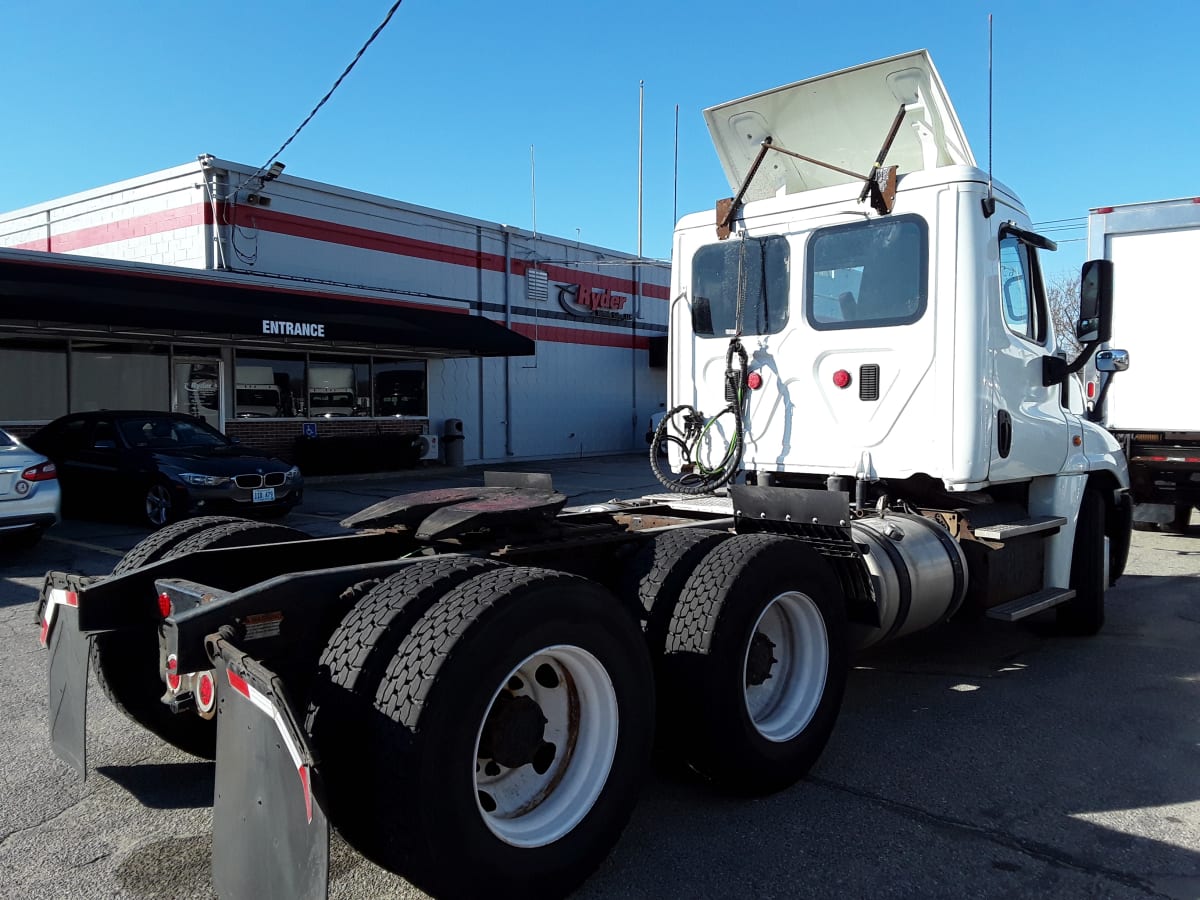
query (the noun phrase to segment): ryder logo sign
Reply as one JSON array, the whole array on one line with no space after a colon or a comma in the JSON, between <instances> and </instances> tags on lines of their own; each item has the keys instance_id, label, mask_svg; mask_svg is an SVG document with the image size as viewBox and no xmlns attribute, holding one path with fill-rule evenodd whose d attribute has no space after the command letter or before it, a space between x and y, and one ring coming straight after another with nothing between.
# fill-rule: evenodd
<instances>
[{"instance_id":1,"label":"ryder logo sign","mask_svg":"<svg viewBox=\"0 0 1200 900\"><path fill-rule=\"evenodd\" d=\"M632 314L624 309L630 300L629 296L610 292L602 288L594 288L577 284L559 284L558 289L558 297L560 305L565 311L577 317L626 319Z\"/></svg>"},{"instance_id":2,"label":"ryder logo sign","mask_svg":"<svg viewBox=\"0 0 1200 900\"><path fill-rule=\"evenodd\" d=\"M262 320L262 334L267 335L280 335L325 338L325 325L321 323Z\"/></svg>"}]
</instances>

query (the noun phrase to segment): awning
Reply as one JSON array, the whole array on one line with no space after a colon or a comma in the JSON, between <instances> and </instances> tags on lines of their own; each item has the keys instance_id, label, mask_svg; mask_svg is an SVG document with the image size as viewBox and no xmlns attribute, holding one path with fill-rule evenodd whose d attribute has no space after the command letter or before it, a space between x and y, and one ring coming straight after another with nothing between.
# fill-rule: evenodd
<instances>
[{"instance_id":1,"label":"awning","mask_svg":"<svg viewBox=\"0 0 1200 900\"><path fill-rule=\"evenodd\" d=\"M533 341L485 317L372 296L302 289L282 279L127 263L71 255L0 249L0 321L54 323L241 338L259 343L300 344L327 348L341 344L365 345L439 356L514 356L534 354Z\"/></svg>"}]
</instances>

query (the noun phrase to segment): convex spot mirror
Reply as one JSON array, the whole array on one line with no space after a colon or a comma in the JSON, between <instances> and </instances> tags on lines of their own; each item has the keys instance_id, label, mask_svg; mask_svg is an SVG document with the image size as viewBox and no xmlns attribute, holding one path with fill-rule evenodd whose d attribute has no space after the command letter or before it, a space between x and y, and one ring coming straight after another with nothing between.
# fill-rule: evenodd
<instances>
[{"instance_id":1,"label":"convex spot mirror","mask_svg":"<svg viewBox=\"0 0 1200 900\"><path fill-rule=\"evenodd\" d=\"M1113 294L1113 263L1108 260L1090 260L1083 265L1080 284L1080 310L1076 333L1077 339L1083 344L1108 341L1111 337L1111 329Z\"/></svg>"},{"instance_id":2,"label":"convex spot mirror","mask_svg":"<svg viewBox=\"0 0 1200 900\"><path fill-rule=\"evenodd\" d=\"M1102 350L1095 355L1095 367L1097 371L1107 373L1120 372L1128 370L1130 362L1129 353L1124 350Z\"/></svg>"}]
</instances>

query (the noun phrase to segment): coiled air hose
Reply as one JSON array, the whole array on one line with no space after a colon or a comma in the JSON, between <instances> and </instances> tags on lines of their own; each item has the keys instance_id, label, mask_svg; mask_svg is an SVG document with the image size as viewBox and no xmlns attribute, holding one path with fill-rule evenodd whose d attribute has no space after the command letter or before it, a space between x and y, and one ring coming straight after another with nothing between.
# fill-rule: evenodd
<instances>
[{"instance_id":1,"label":"coiled air hose","mask_svg":"<svg viewBox=\"0 0 1200 900\"><path fill-rule=\"evenodd\" d=\"M685 404L674 407L662 418L652 440L649 451L650 464L655 477L671 492L688 495L698 495L712 492L731 482L739 472L744 450L744 406L746 397L748 357L739 337L735 336L730 342L726 355L725 392L726 406L713 417L708 418L693 406ZM701 457L705 442L718 438L714 427L722 418L732 416L733 431L721 459L713 466L706 465ZM671 444L678 446L680 459L680 476L663 471L660 464L660 449ZM680 416L682 425L671 432L671 424Z\"/></svg>"}]
</instances>

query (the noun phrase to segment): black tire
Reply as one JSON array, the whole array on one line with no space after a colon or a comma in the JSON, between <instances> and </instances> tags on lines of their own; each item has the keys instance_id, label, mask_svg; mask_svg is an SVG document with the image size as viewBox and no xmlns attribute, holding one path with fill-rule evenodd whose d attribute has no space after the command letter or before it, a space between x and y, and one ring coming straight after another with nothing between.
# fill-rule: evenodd
<instances>
[{"instance_id":1,"label":"black tire","mask_svg":"<svg viewBox=\"0 0 1200 900\"><path fill-rule=\"evenodd\" d=\"M652 743L653 701L651 662L636 623L607 590L588 580L549 570L510 567L479 574L442 598L418 621L395 654L375 704L392 727L381 748L390 764L388 781L375 791L387 800L375 823L388 834L386 863L433 896L563 896L584 880L607 856L627 822L646 771ZM535 798L506 817L486 808L506 799L506 779L515 772L539 784ZM568 730L544 731L526 717L530 707L563 722L563 709L577 713ZM520 847L497 834L514 826L535 828L537 838ZM568 743L567 750L551 743L549 758L535 761L547 745L546 734ZM500 765L502 743L510 759ZM506 730L496 723L521 720Z\"/></svg>"},{"instance_id":2,"label":"black tire","mask_svg":"<svg viewBox=\"0 0 1200 900\"><path fill-rule=\"evenodd\" d=\"M844 598L837 580L822 557L796 540L779 535L749 534L733 536L712 549L689 578L670 623L662 662L664 727L671 730L687 761L697 772L725 788L755 795L786 788L808 772L824 748L839 714L848 672L848 639ZM793 634L804 646L793 646L784 638ZM784 688L785 695L771 699L774 688ZM757 719L749 705L759 706Z\"/></svg>"},{"instance_id":3,"label":"black tire","mask_svg":"<svg viewBox=\"0 0 1200 900\"><path fill-rule=\"evenodd\" d=\"M287 526L250 520L238 520L231 522L212 526L192 534L166 552L162 558L171 558L202 550L249 546L259 544L269 544L306 539L310 536Z\"/></svg>"},{"instance_id":4,"label":"black tire","mask_svg":"<svg viewBox=\"0 0 1200 900\"><path fill-rule=\"evenodd\" d=\"M383 852L378 841L379 831L370 825L371 804L366 802L375 789L373 771L364 765L363 747L371 743L375 697L381 681L398 648L414 623L441 597L470 578L500 566L497 561L467 557L445 557L418 561L363 591L352 588L360 594L334 630L320 658L310 694L305 726L322 760L322 774L327 790L330 820L348 839L370 856Z\"/></svg>"},{"instance_id":5,"label":"black tire","mask_svg":"<svg viewBox=\"0 0 1200 900\"><path fill-rule=\"evenodd\" d=\"M1094 635L1100 631L1105 621L1105 595L1106 587L1104 570L1106 511L1104 499L1098 490L1087 487L1081 500L1073 547L1070 586L1077 593L1073 599L1056 607L1057 625L1063 633L1082 636Z\"/></svg>"},{"instance_id":6,"label":"black tire","mask_svg":"<svg viewBox=\"0 0 1200 900\"><path fill-rule=\"evenodd\" d=\"M661 654L672 615L685 583L704 556L722 541L730 537L728 533L698 528L688 528L660 533L643 544L625 566L620 591L622 596L633 603L640 613L652 655Z\"/></svg>"},{"instance_id":7,"label":"black tire","mask_svg":"<svg viewBox=\"0 0 1200 900\"><path fill-rule=\"evenodd\" d=\"M182 520L166 526L152 533L132 548L114 567L112 574L119 575L160 560L180 542L196 533L218 525L231 523L243 520L227 516L204 516Z\"/></svg>"},{"instance_id":8,"label":"black tire","mask_svg":"<svg viewBox=\"0 0 1200 900\"><path fill-rule=\"evenodd\" d=\"M1169 534L1182 535L1187 534L1189 530L1192 510L1192 503L1175 503L1173 518L1161 526L1161 530Z\"/></svg>"},{"instance_id":9,"label":"black tire","mask_svg":"<svg viewBox=\"0 0 1200 900\"><path fill-rule=\"evenodd\" d=\"M177 507L174 496L168 484L161 481L154 481L146 487L141 499L140 514L140 522L156 529L164 526L178 518L180 511Z\"/></svg>"},{"instance_id":10,"label":"black tire","mask_svg":"<svg viewBox=\"0 0 1200 900\"><path fill-rule=\"evenodd\" d=\"M112 703L129 718L184 752L206 759L215 759L216 739L216 719L206 720L193 713L174 714L160 699L165 690L161 675L157 634L155 625L96 635L92 639L90 662L100 688ZM201 549L280 542L305 537L302 533L282 526L236 520L228 523L207 526L198 532L180 531L176 542L169 541L158 550L162 559Z\"/></svg>"}]
</instances>

